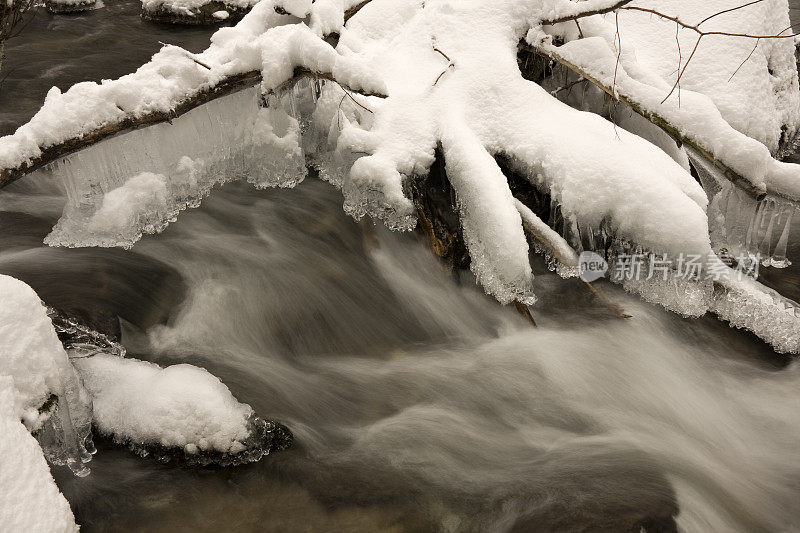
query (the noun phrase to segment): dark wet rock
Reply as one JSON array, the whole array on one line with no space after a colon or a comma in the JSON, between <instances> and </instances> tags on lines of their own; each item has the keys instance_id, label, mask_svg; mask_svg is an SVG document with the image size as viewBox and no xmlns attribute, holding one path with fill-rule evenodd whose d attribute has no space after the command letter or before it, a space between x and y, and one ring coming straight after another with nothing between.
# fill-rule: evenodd
<instances>
[{"instance_id":1,"label":"dark wet rock","mask_svg":"<svg viewBox=\"0 0 800 533\"><path fill-rule=\"evenodd\" d=\"M184 447L166 447L158 444L120 439L112 435L101 435L111 440L117 444L125 446L141 457L152 457L164 462L176 462L190 466L232 466L256 462L273 452L288 449L292 446L294 437L290 430L283 424L252 415L247 423L249 435L243 440L244 450L234 453L228 453L216 451L204 451L200 450L195 453L188 453Z\"/></svg>"}]
</instances>

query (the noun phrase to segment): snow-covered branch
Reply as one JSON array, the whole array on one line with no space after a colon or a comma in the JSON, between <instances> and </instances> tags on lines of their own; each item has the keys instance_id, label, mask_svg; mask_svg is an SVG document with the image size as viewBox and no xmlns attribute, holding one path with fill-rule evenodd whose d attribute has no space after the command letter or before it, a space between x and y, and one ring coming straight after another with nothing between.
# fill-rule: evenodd
<instances>
[{"instance_id":1,"label":"snow-covered branch","mask_svg":"<svg viewBox=\"0 0 800 533\"><path fill-rule=\"evenodd\" d=\"M96 84L88 82L79 84L62 94L56 87L51 90L41 110L14 134L0 139L0 187L58 158L124 131L171 120L207 102L260 82L263 94L274 92L290 81L299 77L332 80L352 92L385 97L383 81L377 79L354 58L341 56L328 44L303 24L282 25L289 21L289 17L276 14L270 1L266 0L256 7L241 26L221 29L212 39L212 46L203 53L195 55L177 47L167 46L134 74ZM266 27L268 31L258 32L257 27Z\"/></svg>"}]
</instances>

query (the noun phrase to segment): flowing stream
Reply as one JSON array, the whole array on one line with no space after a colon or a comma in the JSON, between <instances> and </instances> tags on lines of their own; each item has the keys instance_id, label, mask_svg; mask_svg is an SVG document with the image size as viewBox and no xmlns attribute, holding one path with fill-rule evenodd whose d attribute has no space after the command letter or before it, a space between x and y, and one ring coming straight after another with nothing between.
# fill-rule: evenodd
<instances>
[{"instance_id":1,"label":"flowing stream","mask_svg":"<svg viewBox=\"0 0 800 533\"><path fill-rule=\"evenodd\" d=\"M633 317L620 320L579 281L559 279L534 257L537 329L484 295L467 274L456 280L443 270L420 240L349 219L342 211L340 193L312 176L295 189L258 191L241 182L219 188L197 209L187 211L161 235L145 237L130 250L48 248L41 243L60 215L65 201L59 186L41 177L21 180L0 192L0 271L28 282L47 303L104 327L122 318L122 340L132 356L165 365L186 362L208 368L261 415L282 421L294 431L297 446L251 465L231 468L194 468L142 458L101 440L87 478L75 478L66 468L52 467L54 475L84 531L619 531L638 523L653 531L671 531L670 514L685 531L787 531L800 529L800 366L753 337L709 316L689 321L642 301L607 283L598 286ZM145 24L138 17L139 3L107 1L105 8L78 16L55 17L42 13L7 50L10 76L0 95L0 125L6 133L35 112L49 86L122 75L147 59L163 41L201 50L211 30ZM792 299L800 299L800 275L795 267L766 273L765 280ZM800 263L800 246L792 245L790 258Z\"/></svg>"}]
</instances>

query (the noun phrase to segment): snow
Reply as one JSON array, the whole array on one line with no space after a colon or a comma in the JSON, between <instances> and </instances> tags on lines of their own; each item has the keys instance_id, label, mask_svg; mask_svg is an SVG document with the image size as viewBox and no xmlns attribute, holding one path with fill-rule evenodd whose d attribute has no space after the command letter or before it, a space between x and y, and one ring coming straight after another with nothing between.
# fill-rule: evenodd
<instances>
[{"instance_id":1,"label":"snow","mask_svg":"<svg viewBox=\"0 0 800 533\"><path fill-rule=\"evenodd\" d=\"M58 489L52 477L39 445L20 421L14 406L18 404L19 399L15 392L16 387L12 379L7 376L0 376L0 459L0 485L2 492L0 496L0 528L7 532L40 532L57 533L78 531L70 506Z\"/></svg>"},{"instance_id":2,"label":"snow","mask_svg":"<svg viewBox=\"0 0 800 533\"><path fill-rule=\"evenodd\" d=\"M32 430L38 428L36 411L47 399L51 394L63 394L64 386L61 376L69 361L43 305L34 291L24 283L9 276L0 275L0 292L3 296L0 308L0 376L6 376L11 379L13 394L12 412L18 417L30 420Z\"/></svg>"},{"instance_id":3,"label":"snow","mask_svg":"<svg viewBox=\"0 0 800 533\"><path fill-rule=\"evenodd\" d=\"M223 10L219 10L212 13L212 17L219 20L224 20L228 19L230 15L228 11Z\"/></svg>"},{"instance_id":4,"label":"snow","mask_svg":"<svg viewBox=\"0 0 800 533\"><path fill-rule=\"evenodd\" d=\"M243 442L249 435L247 424L254 411L249 406L238 402L222 382L204 369L186 364L175 365L164 368L152 363L106 354L100 354L74 361L93 400L95 425L101 433L112 436L119 442L157 445L168 448L183 448L189 455L201 451L213 451L223 453L238 453L245 449Z\"/></svg>"},{"instance_id":5,"label":"snow","mask_svg":"<svg viewBox=\"0 0 800 533\"><path fill-rule=\"evenodd\" d=\"M385 93L384 84L360 66L357 58L340 56L303 23L276 28L293 20L290 16L277 14L274 9L274 1L265 1L259 3L237 26L220 29L212 38L210 48L196 56L178 47L166 46L136 72L116 80L104 80L100 83L86 82L77 84L65 93L54 87L48 94L40 111L28 122L11 135L0 138L0 169L16 168L41 154L42 150L70 139L82 137L92 131L151 113L168 113L185 100L214 86L227 77L254 71L263 71L262 91L268 93L292 77L295 66L332 74L342 83L354 89L374 93Z\"/></svg>"},{"instance_id":6,"label":"snow","mask_svg":"<svg viewBox=\"0 0 800 533\"><path fill-rule=\"evenodd\" d=\"M664 102L673 85L678 54L673 23L653 22L657 17L646 14L625 12L621 19L622 50L617 63L616 28L613 17L596 16L581 20L581 30L585 37L579 39L575 25L560 24L554 32L565 36L568 42L562 46L553 45L550 36L538 28L532 28L525 39L534 46L561 56L619 94L634 101L647 111L664 118L683 134L750 182L756 190L800 198L800 165L781 164L772 158L768 145L775 151L784 125L789 137L796 131L800 117L800 101L792 39L763 40L754 54L731 79L733 73L753 48L754 39L705 36L687 71L687 82L681 81L680 101L677 90ZM768 10L771 15L765 19L746 9L712 19L707 29L719 29L721 24L740 31L777 33L788 26L788 10L785 1L774 0L755 8ZM741 5L729 2L682 2L680 6L681 17L700 16L714 11L713 7ZM689 53L696 41L686 40L681 32L682 53ZM654 2L668 12L675 13L677 2ZM777 29L782 23L785 16L787 24Z\"/></svg>"}]
</instances>

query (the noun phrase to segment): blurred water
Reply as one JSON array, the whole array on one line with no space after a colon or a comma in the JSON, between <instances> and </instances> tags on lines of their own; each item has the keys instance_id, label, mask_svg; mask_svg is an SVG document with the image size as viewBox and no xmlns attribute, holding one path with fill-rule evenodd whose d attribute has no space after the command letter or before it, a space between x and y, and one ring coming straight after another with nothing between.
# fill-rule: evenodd
<instances>
[{"instance_id":1,"label":"blurred water","mask_svg":"<svg viewBox=\"0 0 800 533\"><path fill-rule=\"evenodd\" d=\"M619 320L579 282L560 280L535 257L538 330L479 292L470 276L453 280L414 237L355 223L342 213L340 193L312 177L295 190L256 191L240 183L224 186L157 237L146 237L130 251L46 248L40 243L60 214L65 200L59 186L40 174L19 181L0 193L0 270L29 282L48 303L103 325L115 314L123 318L123 341L133 356L165 364L187 362L208 368L260 414L286 422L297 436L297 447L252 465L226 469L194 469L141 458L102 442L88 478L78 479L62 468L52 470L84 531L579 531L672 530L671 514L685 531L789 531L800 529L800 445L800 369L753 337L710 318L687 321L601 283L600 288L634 318ZM78 18L49 18L56 28L96 22L106 37L119 25L120 41L107 44L143 56L155 51L149 38L136 41L137 15L129 2L109 6ZM79 78L118 75L118 56L98 55L95 63L67 59ZM73 50L45 27L30 32L14 46ZM3 119L11 123L32 112L28 100L4 91ZM202 37L168 27L140 26L146 31ZM789 291L798 284L794 269L778 281ZM72 77L53 77L66 88ZM122 5L118 20L107 17ZM789 256L800 261L796 245Z\"/></svg>"}]
</instances>

